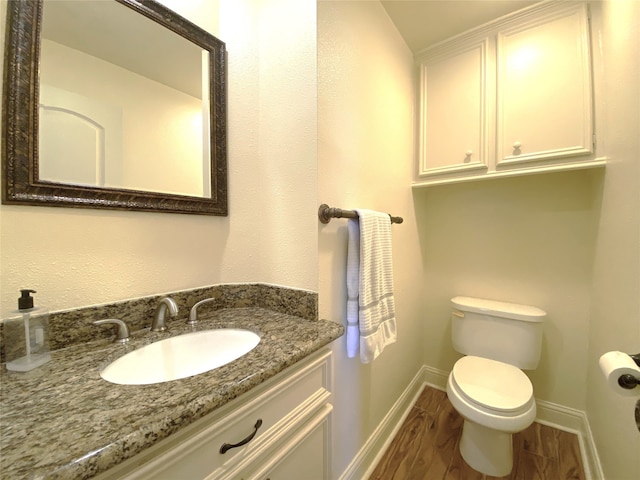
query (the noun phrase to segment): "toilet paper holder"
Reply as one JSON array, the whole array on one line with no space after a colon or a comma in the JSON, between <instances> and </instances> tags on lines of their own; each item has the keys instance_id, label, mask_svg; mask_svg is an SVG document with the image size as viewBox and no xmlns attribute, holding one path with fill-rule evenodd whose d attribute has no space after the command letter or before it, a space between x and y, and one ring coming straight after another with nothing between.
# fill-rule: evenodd
<instances>
[{"instance_id":1,"label":"toilet paper holder","mask_svg":"<svg viewBox=\"0 0 640 480\"><path fill-rule=\"evenodd\" d=\"M622 374L618 379L618 383L620 387L630 390L635 388L636 386L640 385L640 378L634 376L630 374ZM640 368L640 353L636 354L628 354Z\"/></svg>"}]
</instances>

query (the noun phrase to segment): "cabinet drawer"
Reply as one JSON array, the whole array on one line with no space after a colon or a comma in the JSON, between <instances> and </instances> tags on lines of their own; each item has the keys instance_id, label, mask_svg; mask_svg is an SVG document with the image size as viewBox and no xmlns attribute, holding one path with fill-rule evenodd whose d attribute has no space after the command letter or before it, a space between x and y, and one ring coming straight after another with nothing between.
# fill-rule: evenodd
<instances>
[{"instance_id":1,"label":"cabinet drawer","mask_svg":"<svg viewBox=\"0 0 640 480\"><path fill-rule=\"evenodd\" d=\"M251 474L247 471L236 473L231 477L223 480L276 480L289 480L293 479L316 480L327 480L329 476L329 463L327 458L329 450L329 421L332 405L326 404L311 418L293 434L286 438L277 451L259 463ZM214 480L213 477L206 480Z\"/></svg>"},{"instance_id":2,"label":"cabinet drawer","mask_svg":"<svg viewBox=\"0 0 640 480\"><path fill-rule=\"evenodd\" d=\"M327 388L328 369L327 352L293 371L287 370L277 377L280 381L272 382L262 388L258 387L259 393L249 392L230 404L202 419L198 423L206 423L198 431L174 435L166 440L169 446L157 451L157 456L124 478L133 479L175 480L176 478L203 479L215 471L222 473L233 469L265 448L285 425L294 421L288 417L299 416L301 407L317 403L321 397L325 402L329 395ZM229 449L223 454L219 452L223 444L237 444L255 432L252 439L245 445ZM256 430L255 426L260 418L261 424Z\"/></svg>"}]
</instances>

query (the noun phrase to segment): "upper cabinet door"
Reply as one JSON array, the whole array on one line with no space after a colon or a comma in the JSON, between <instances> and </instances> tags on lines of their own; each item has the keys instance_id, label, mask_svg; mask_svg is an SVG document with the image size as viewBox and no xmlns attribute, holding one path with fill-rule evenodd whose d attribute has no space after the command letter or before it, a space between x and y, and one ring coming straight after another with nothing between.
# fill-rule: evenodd
<instances>
[{"instance_id":1,"label":"upper cabinet door","mask_svg":"<svg viewBox=\"0 0 640 480\"><path fill-rule=\"evenodd\" d=\"M483 170L487 169L487 97L488 93L487 76L487 58L488 42L485 38L462 44L448 44L438 49L431 50L419 61L420 75L420 143L418 177Z\"/></svg>"},{"instance_id":2,"label":"upper cabinet door","mask_svg":"<svg viewBox=\"0 0 640 480\"><path fill-rule=\"evenodd\" d=\"M593 141L592 95L588 14L586 5L571 2L563 6L502 28L497 34L497 168L515 166L527 162L533 162L587 154L593 153Z\"/></svg>"}]
</instances>

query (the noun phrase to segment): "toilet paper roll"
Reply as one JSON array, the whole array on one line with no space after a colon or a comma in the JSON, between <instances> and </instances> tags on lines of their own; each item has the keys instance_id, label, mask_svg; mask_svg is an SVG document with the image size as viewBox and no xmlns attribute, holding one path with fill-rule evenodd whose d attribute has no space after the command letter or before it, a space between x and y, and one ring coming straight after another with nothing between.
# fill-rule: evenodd
<instances>
[{"instance_id":1,"label":"toilet paper roll","mask_svg":"<svg viewBox=\"0 0 640 480\"><path fill-rule=\"evenodd\" d=\"M624 396L640 396L640 386L630 389L625 389L619 385L618 380L621 375L630 374L636 378L640 378L640 369L631 357L625 353L617 351L611 351L604 354L600 357L599 363L601 370L607 381L610 387L618 393Z\"/></svg>"}]
</instances>

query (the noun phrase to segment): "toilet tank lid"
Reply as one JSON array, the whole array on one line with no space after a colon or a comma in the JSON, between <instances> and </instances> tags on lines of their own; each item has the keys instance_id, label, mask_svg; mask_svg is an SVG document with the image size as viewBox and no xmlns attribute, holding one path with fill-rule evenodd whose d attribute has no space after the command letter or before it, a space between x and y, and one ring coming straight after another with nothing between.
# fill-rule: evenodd
<instances>
[{"instance_id":1,"label":"toilet tank lid","mask_svg":"<svg viewBox=\"0 0 640 480\"><path fill-rule=\"evenodd\" d=\"M451 299L452 305L459 310L468 312L481 313L519 320L534 322L542 322L546 316L546 312L536 307L505 302L460 296L457 296Z\"/></svg>"}]
</instances>

